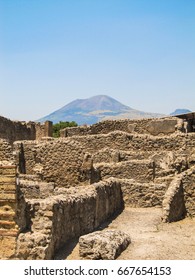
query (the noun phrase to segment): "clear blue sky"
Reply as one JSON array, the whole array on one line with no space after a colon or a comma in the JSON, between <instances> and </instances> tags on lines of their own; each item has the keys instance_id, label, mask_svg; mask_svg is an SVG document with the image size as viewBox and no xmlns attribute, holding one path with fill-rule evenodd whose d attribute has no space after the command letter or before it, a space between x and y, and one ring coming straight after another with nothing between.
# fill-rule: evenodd
<instances>
[{"instance_id":1,"label":"clear blue sky","mask_svg":"<svg viewBox=\"0 0 195 280\"><path fill-rule=\"evenodd\" d=\"M169 113L178 108L186 108L195 111L195 0L0 0L0 115L13 119L26 120L34 120L44 116L65 105L75 99L86 98L100 94L106 94L133 108L149 112Z\"/></svg>"}]
</instances>

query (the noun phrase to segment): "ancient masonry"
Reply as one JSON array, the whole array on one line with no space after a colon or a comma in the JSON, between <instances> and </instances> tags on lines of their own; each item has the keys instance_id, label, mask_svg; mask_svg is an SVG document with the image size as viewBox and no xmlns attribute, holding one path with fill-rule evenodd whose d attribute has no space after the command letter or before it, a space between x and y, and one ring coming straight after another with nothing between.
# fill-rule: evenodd
<instances>
[{"instance_id":1,"label":"ancient masonry","mask_svg":"<svg viewBox=\"0 0 195 280\"><path fill-rule=\"evenodd\" d=\"M189 216L195 216L195 149L194 114L185 116L185 120L176 117L155 119L108 121L98 123L94 125L65 129L61 131L61 137L57 139L52 138L52 123L48 122L46 124L14 122L0 116L0 259L53 259L57 251L72 238L80 237L90 233L93 238L97 238L97 234L112 241L112 235L121 237L123 233L110 233L103 235L97 231L99 226L109 218L121 211L127 206L132 207L162 207L162 222L173 222ZM113 259L115 253L111 253Z\"/></svg>"}]
</instances>

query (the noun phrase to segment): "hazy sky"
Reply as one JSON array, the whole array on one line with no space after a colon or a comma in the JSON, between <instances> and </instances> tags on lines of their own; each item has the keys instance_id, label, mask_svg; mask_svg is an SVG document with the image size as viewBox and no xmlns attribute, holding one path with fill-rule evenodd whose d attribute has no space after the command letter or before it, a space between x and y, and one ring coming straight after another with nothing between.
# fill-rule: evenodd
<instances>
[{"instance_id":1,"label":"hazy sky","mask_svg":"<svg viewBox=\"0 0 195 280\"><path fill-rule=\"evenodd\" d=\"M0 115L13 119L26 120L34 120L44 116L65 105L75 99L86 98L100 94L106 94L133 108L149 112L155 112L168 114L178 108L186 108L195 111L195 0L0 0Z\"/></svg>"}]
</instances>

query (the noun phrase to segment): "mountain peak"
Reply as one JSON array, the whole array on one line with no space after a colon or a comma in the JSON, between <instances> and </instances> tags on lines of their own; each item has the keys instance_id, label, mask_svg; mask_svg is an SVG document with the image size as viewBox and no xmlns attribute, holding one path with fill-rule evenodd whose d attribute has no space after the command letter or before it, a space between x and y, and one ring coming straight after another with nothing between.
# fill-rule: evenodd
<instances>
[{"instance_id":1,"label":"mountain peak","mask_svg":"<svg viewBox=\"0 0 195 280\"><path fill-rule=\"evenodd\" d=\"M177 109L169 115L174 116L182 114L190 113L191 111L188 109Z\"/></svg>"},{"instance_id":2,"label":"mountain peak","mask_svg":"<svg viewBox=\"0 0 195 280\"><path fill-rule=\"evenodd\" d=\"M98 95L85 99L77 99L61 108L60 110L73 110L78 109L86 112L97 111L106 111L104 110L113 111L127 110L131 108L129 107L124 105L113 98L110 97L106 95Z\"/></svg>"},{"instance_id":3,"label":"mountain peak","mask_svg":"<svg viewBox=\"0 0 195 280\"><path fill-rule=\"evenodd\" d=\"M54 112L49 115L42 118L37 121L42 122L48 120L53 121L54 124L60 121L76 121L79 125L86 124L93 124L98 122L102 120L111 119L123 119L125 118L134 119L142 118L159 117L163 115L152 113L147 113L136 110L129 107L121 103L115 99L109 96L105 95L98 95L85 99L77 99L71 102Z\"/></svg>"}]
</instances>

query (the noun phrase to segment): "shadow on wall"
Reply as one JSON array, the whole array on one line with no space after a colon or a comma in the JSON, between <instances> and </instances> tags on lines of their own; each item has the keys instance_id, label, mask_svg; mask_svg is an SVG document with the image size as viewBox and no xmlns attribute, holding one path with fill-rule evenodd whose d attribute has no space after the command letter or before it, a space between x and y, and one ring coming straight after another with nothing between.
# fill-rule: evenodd
<instances>
[{"instance_id":1,"label":"shadow on wall","mask_svg":"<svg viewBox=\"0 0 195 280\"><path fill-rule=\"evenodd\" d=\"M19 173L26 174L26 163L24 153L24 147L22 142L20 146L19 157Z\"/></svg>"},{"instance_id":2,"label":"shadow on wall","mask_svg":"<svg viewBox=\"0 0 195 280\"><path fill-rule=\"evenodd\" d=\"M54 260L62 260L67 259L67 258L75 249L78 244L79 240L80 237L77 237L70 240L62 246L61 247L57 252L55 252ZM110 217L98 227L95 229L93 230L97 231L95 230L99 231L108 228L109 224L111 224L117 217L117 216L121 214L124 209L124 204L123 207L120 209L119 209Z\"/></svg>"}]
</instances>

